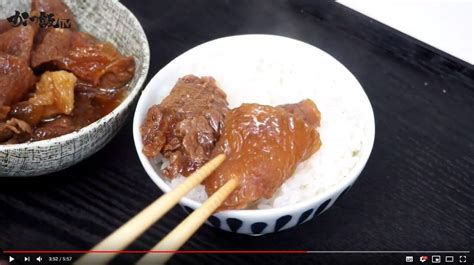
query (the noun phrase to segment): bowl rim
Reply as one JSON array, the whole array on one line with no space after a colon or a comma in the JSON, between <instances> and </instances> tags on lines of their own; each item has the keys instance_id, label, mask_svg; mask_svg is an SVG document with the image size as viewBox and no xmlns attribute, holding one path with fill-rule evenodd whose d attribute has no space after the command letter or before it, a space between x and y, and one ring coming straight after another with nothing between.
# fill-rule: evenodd
<instances>
[{"instance_id":1,"label":"bowl rim","mask_svg":"<svg viewBox=\"0 0 474 265\"><path fill-rule=\"evenodd\" d=\"M236 35L219 38L203 43L194 47L179 55L158 71L149 82L143 91L142 95L139 99L135 111L133 119L133 136L136 150L141 163L147 174L158 187L164 192L169 192L171 189L158 174L147 157L143 154L141 149L142 143L140 128L142 121L138 121L138 117L141 112L146 112L150 106L143 106L145 91L156 89L155 84L160 76L161 72L165 71L170 64L184 56L191 51L209 43L231 38L250 37L268 37L277 38L294 41L304 45L310 46L326 56L330 57L340 67L341 71L346 71L349 77L356 88L361 90L363 96L361 99L370 111L367 127L366 129L367 133L364 144L361 150L362 154L355 166L352 168L345 178L315 196L296 203L274 208L264 209L255 209L225 210L212 214L219 217L238 216L242 218L272 218L280 216L284 213L296 212L304 209L313 208L315 204L321 203L350 186L354 183L367 163L373 148L375 139L375 121L373 109L369 99L363 88L355 76L340 62L335 58L326 52L312 45L299 40L283 36L267 34L245 34L241 35ZM200 207L202 203L183 197L179 203L194 209ZM329 207L333 202L326 207Z\"/></svg>"},{"instance_id":2,"label":"bowl rim","mask_svg":"<svg viewBox=\"0 0 474 265\"><path fill-rule=\"evenodd\" d=\"M125 97L118 106L114 108L111 112L92 123L73 132L53 138L37 141L33 141L17 144L0 145L0 152L24 149L29 149L44 148L74 139L85 135L95 128L102 126L118 115L126 110L136 98L140 91L148 75L150 60L150 49L148 39L142 26L134 14L130 10L117 0L109 0L120 9L129 14L134 28L138 29L143 38L141 44L141 51L142 49L144 54L142 66L144 70L142 75L139 75L136 83L133 87L128 84L129 90ZM134 73L138 75L138 72Z\"/></svg>"}]
</instances>

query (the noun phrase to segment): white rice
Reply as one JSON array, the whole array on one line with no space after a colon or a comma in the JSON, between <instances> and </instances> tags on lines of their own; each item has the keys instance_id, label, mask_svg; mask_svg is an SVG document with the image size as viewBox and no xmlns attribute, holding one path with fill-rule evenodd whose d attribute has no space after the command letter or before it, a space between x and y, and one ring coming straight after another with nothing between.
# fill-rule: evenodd
<instances>
[{"instance_id":1,"label":"white rice","mask_svg":"<svg viewBox=\"0 0 474 265\"><path fill-rule=\"evenodd\" d=\"M279 207L296 203L315 196L336 184L343 178L346 177L349 172L356 164L360 157L364 132L363 124L360 124L356 112L352 109L350 104L344 104L343 98L339 97L335 97L330 100L320 100L314 99L321 113L321 125L319 129L322 145L318 152L298 166L293 176L288 179L276 192L272 198L268 199L261 199L257 204L257 208L262 209ZM188 198L201 202L205 201L208 197L202 184L187 194ZM182 175L168 182L171 187L175 187L182 183L185 179ZM167 166L165 161L163 167Z\"/></svg>"},{"instance_id":2,"label":"white rice","mask_svg":"<svg viewBox=\"0 0 474 265\"><path fill-rule=\"evenodd\" d=\"M176 65L185 65L181 68L175 68L173 74L181 76L191 73L200 76L210 75L214 77L222 88L227 94L231 109L245 102L266 104L275 106L281 104L294 103L307 98L313 99L321 113L321 124L319 131L322 143L321 149L310 158L299 165L294 175L283 184L270 199L262 199L256 204L258 209L274 208L296 203L315 196L337 184L346 177L360 159L367 128L366 124L369 119L366 106L360 106L361 102L366 103L365 96L360 90L349 87L355 82L346 75L340 75L341 71L340 66L331 62L325 62L326 57L321 57L321 61L308 60L308 52L295 50L287 54L283 51L279 57L264 54L266 49L258 49L258 54L240 55L243 53L229 54L218 54L199 59L199 57L188 59L193 65L176 62ZM188 198L201 202L207 199L207 195L202 185L187 194ZM180 176L170 181L166 180L173 189L183 181L184 177ZM170 88L163 89L159 93L166 96L175 81L169 81Z\"/></svg>"},{"instance_id":3,"label":"white rice","mask_svg":"<svg viewBox=\"0 0 474 265\"><path fill-rule=\"evenodd\" d=\"M330 90L326 90L324 97L320 95L311 95L307 93L300 99L309 98L314 100L318 107L321 113L321 124L319 131L322 143L321 149L309 159L301 163L298 167L294 175L285 182L276 192L272 198L268 199L261 199L257 204L257 208L262 209L279 207L295 203L313 197L336 184L349 173L351 169L355 166L360 157L362 146L362 139L364 139L364 125L360 121L357 109L347 98L337 94L332 94ZM189 193L186 197L201 202L205 201L208 197L202 184ZM276 101L277 95L272 95L272 91L267 91L268 94L273 96L271 102L265 104L277 105L283 102L288 103L294 103L284 101L287 97L283 95ZM182 175L168 182L171 187L175 187L182 183L185 179ZM245 95L243 95L239 102L246 102ZM238 101L233 96L231 101ZM166 161L162 166L166 167Z\"/></svg>"}]
</instances>

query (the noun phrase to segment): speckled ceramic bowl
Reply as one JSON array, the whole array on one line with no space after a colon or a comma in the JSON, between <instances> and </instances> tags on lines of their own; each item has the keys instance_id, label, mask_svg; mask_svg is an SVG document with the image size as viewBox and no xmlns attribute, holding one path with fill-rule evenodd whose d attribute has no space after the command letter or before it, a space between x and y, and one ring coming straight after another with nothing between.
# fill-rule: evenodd
<instances>
[{"instance_id":1,"label":"speckled ceramic bowl","mask_svg":"<svg viewBox=\"0 0 474 265\"><path fill-rule=\"evenodd\" d=\"M325 89L330 89L341 95L347 100L356 101L356 106L366 132L361 139L360 157L355 164L341 180L333 183L314 196L293 204L276 208L249 210L232 210L218 212L209 218L207 224L226 231L252 235L259 235L281 231L305 222L319 215L333 205L341 196L347 192L356 180L367 162L374 142L375 128L373 112L369 101L364 91L354 76L338 61L326 53L315 47L299 41L283 37L268 35L243 35L219 39L205 43L188 51L175 59L157 73L142 93L135 112L133 128L135 145L141 162L147 173L161 190L167 192L171 189L159 172L156 165L141 153L143 145L139 129L150 106L159 103L168 94L179 77L189 74L214 76L218 83L227 94L232 108L243 102L232 102L237 96L247 102L267 102L265 98L256 90L266 85L275 90L275 85L286 80L279 80L282 71L279 67L284 68L286 72L293 72L298 77L303 77L304 81L300 82L299 78L289 80L290 83L295 80L299 85L290 85L291 89L285 91L285 102L296 102L307 97L307 90L318 87ZM188 213L199 207L201 203L184 197L180 202L184 210ZM262 76L258 73L260 67L272 67L269 84L258 79ZM249 86L234 85L244 78ZM272 62L269 64L260 64L264 61ZM315 104L322 103L314 98ZM273 97L270 92L266 97ZM338 101L335 106L341 106Z\"/></svg>"},{"instance_id":2,"label":"speckled ceramic bowl","mask_svg":"<svg viewBox=\"0 0 474 265\"><path fill-rule=\"evenodd\" d=\"M139 22L133 14L117 0L103 0L99 1L87 0L65 0L64 2L71 8L82 30L89 33L101 39L112 43L125 55L134 56L136 61L136 72L134 78L128 85L129 94L116 109L104 117L90 125L72 133L52 139L35 142L12 145L0 145L0 176L37 176L61 170L79 162L97 151L109 142L123 124L132 104L139 93L147 75L149 66L150 55L148 42L144 31ZM30 0L0 0L0 18L5 18L14 14L16 9L22 12L30 10Z\"/></svg>"}]
</instances>

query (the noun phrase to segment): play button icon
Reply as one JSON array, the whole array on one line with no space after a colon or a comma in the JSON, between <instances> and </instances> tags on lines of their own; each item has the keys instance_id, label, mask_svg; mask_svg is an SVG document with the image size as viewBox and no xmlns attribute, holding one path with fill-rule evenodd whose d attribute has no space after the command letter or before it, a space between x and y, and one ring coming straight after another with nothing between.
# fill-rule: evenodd
<instances>
[{"instance_id":1,"label":"play button icon","mask_svg":"<svg viewBox=\"0 0 474 265\"><path fill-rule=\"evenodd\" d=\"M9 256L9 262L11 262L15 260L13 257Z\"/></svg>"}]
</instances>

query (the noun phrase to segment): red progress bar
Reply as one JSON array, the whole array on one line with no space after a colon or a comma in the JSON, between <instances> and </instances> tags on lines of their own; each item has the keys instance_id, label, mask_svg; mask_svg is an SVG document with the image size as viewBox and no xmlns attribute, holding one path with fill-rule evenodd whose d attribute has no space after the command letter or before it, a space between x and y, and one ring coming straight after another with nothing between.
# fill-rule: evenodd
<instances>
[{"instance_id":1,"label":"red progress bar","mask_svg":"<svg viewBox=\"0 0 474 265\"><path fill-rule=\"evenodd\" d=\"M74 254L97 253L97 254L104 253L136 254L153 253L163 253L186 254L306 254L309 252L305 250L174 250L132 250L98 250L94 251L88 250L5 250L4 253L9 254Z\"/></svg>"}]
</instances>

